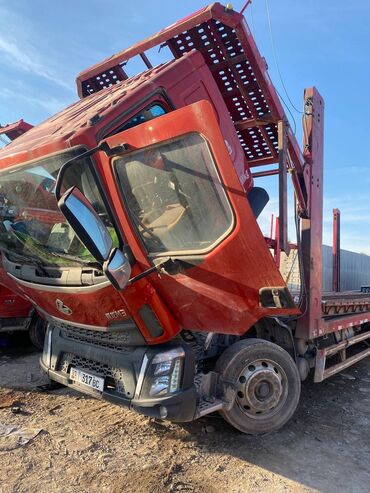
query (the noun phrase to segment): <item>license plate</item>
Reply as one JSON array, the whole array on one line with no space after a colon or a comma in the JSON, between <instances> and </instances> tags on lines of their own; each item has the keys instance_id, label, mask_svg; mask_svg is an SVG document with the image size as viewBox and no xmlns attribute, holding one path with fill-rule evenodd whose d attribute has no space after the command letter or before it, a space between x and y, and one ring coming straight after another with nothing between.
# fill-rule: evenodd
<instances>
[{"instance_id":1,"label":"license plate","mask_svg":"<svg viewBox=\"0 0 370 493\"><path fill-rule=\"evenodd\" d=\"M82 384L92 388L95 390L102 392L104 388L104 378L99 377L90 374L82 370L75 368L71 368L70 373L70 378L74 381Z\"/></svg>"}]
</instances>

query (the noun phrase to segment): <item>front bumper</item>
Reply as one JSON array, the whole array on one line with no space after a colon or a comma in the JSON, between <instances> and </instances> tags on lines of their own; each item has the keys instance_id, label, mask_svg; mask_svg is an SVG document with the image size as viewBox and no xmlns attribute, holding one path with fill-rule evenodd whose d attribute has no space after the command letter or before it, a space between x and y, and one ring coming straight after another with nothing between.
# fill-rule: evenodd
<instances>
[{"instance_id":1,"label":"front bumper","mask_svg":"<svg viewBox=\"0 0 370 493\"><path fill-rule=\"evenodd\" d=\"M108 347L81 340L70 338L65 328L55 326L49 328L49 332L46 337L44 356L40 359L41 367L51 379L80 392L127 407L147 416L160 418L165 416L168 420L180 422L191 421L195 418L197 403L197 392L194 383L194 362L193 355L186 345L181 343L160 345L152 347L145 346L133 347L118 346ZM177 392L162 397L150 398L141 395L141 390L145 379L148 366L155 355L172 347L180 345L184 347L185 354L181 387ZM103 392L99 392L70 379L70 367L76 367L103 378L105 382ZM100 338L104 341L104 337L101 333ZM145 360L148 365L142 365Z\"/></svg>"}]
</instances>

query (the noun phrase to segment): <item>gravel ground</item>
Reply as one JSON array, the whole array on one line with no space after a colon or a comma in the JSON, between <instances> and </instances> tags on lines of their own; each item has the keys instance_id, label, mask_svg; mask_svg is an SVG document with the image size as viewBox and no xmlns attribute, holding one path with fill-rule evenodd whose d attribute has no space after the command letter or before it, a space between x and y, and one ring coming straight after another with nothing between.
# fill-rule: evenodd
<instances>
[{"instance_id":1,"label":"gravel ground","mask_svg":"<svg viewBox=\"0 0 370 493\"><path fill-rule=\"evenodd\" d=\"M189 424L181 425L151 420L119 407L89 398L66 389L61 389L47 393L38 391L37 387L45 380L38 368L38 355L28 345L17 348L0 349L0 493L7 493L57 493L186 492L208 493L223 492L335 492L370 492L370 359L320 384L304 383L299 409L289 424L279 432L265 437L251 437L236 432L217 415ZM1 436L1 430L16 428L32 436L41 431L26 444L21 445L19 438L13 435Z\"/></svg>"}]
</instances>

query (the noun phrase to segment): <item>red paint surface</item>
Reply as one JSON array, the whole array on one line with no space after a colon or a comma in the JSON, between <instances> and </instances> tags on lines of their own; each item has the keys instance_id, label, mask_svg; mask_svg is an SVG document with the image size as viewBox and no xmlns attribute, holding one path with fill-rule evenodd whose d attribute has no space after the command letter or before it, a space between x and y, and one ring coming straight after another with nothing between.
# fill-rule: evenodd
<instances>
[{"instance_id":1,"label":"red paint surface","mask_svg":"<svg viewBox=\"0 0 370 493\"><path fill-rule=\"evenodd\" d=\"M265 315L299 313L296 309L287 310L267 309L259 307L259 289L263 287L285 285L252 213L243 188L234 169L217 123L217 117L210 103L201 101L155 120L123 132L108 139L108 143L112 147L124 141L132 149L138 149L195 131L201 134L209 143L226 191L234 212L235 224L233 231L212 251L206 255L202 263L174 276L151 274L150 281L182 327L191 329L242 334L257 320ZM103 162L105 180L117 213L135 257L144 268L149 268L151 265L125 213L109 161L106 157Z\"/></svg>"},{"instance_id":2,"label":"red paint surface","mask_svg":"<svg viewBox=\"0 0 370 493\"><path fill-rule=\"evenodd\" d=\"M29 313L33 306L29 302L6 287L0 283L0 319L7 318L22 318L27 317Z\"/></svg>"}]
</instances>

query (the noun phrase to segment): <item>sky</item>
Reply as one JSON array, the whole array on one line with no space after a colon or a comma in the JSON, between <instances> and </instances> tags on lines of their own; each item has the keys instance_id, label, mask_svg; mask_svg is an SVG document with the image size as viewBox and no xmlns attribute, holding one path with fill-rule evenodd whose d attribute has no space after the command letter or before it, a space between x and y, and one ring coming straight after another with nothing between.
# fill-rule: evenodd
<instances>
[{"instance_id":1,"label":"sky","mask_svg":"<svg viewBox=\"0 0 370 493\"><path fill-rule=\"evenodd\" d=\"M286 103L290 106L284 87L295 107L301 109L304 88L316 85L325 100L324 243L332 245L332 208L341 209L342 248L370 255L370 154L366 151L369 140L367 121L370 116L370 99L368 95L370 84L370 0L269 0L254 0L244 13L260 51L268 63L270 76ZM0 0L0 124L5 124L22 118L32 124L39 123L77 99L75 78L80 71L173 23L206 5L204 0L171 1L73 0L54 1L40 0ZM260 224L265 233L269 232L270 217L277 212L276 180L269 178L264 184L270 193L271 200L263 213ZM297 138L301 143L301 115L290 107L295 120ZM272 46L267 16L266 3L269 7L273 38ZM236 10L243 8L245 0L231 2ZM160 62L160 55L153 53L154 63ZM294 241L294 233L290 230L289 237ZM276 67L275 57L278 63L279 72ZM289 116L293 128L293 118Z\"/></svg>"}]
</instances>

